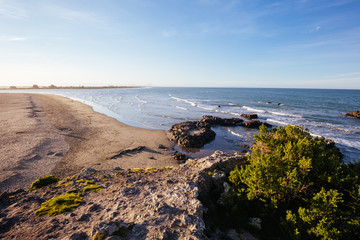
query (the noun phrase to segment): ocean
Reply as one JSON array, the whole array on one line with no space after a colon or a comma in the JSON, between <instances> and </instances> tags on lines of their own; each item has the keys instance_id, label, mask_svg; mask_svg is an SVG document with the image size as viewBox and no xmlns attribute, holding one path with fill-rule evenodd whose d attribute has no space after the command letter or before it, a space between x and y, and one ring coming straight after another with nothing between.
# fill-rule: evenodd
<instances>
[{"instance_id":1,"label":"ocean","mask_svg":"<svg viewBox=\"0 0 360 240\"><path fill-rule=\"evenodd\" d=\"M260 121L267 122L275 126L284 126L288 124L302 126L308 129L313 136L321 136L333 140L344 155L344 161L360 161L360 119L345 117L345 113L360 110L360 90L331 90L309 89L271 89L249 88L165 88L155 87L153 88L116 89L46 89L10 91L14 92L30 92L55 94L65 96L92 106L94 110L105 114L127 124L143 128L168 130L173 124L185 121L192 121L201 119L203 115L210 115L229 118L238 117L242 114L251 113L257 113ZM250 144L253 140L253 135L257 133L257 130L240 127L217 127L213 129L217 135L216 139L201 149L184 149L176 146L177 150L185 152L192 157L199 157L209 154L218 149L229 152L244 150L241 144Z\"/></svg>"}]
</instances>

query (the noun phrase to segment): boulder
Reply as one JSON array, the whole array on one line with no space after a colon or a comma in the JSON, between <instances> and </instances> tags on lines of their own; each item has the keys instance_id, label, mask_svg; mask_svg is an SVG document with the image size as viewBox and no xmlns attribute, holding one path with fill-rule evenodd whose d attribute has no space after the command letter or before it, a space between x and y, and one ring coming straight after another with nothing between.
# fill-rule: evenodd
<instances>
[{"instance_id":1,"label":"boulder","mask_svg":"<svg viewBox=\"0 0 360 240\"><path fill-rule=\"evenodd\" d=\"M256 114L241 114L241 117L251 120L253 119L257 119L258 117L258 115Z\"/></svg>"},{"instance_id":2,"label":"boulder","mask_svg":"<svg viewBox=\"0 0 360 240\"><path fill-rule=\"evenodd\" d=\"M173 125L170 130L167 131L168 138L175 141L180 145L187 147L192 147L194 148L201 147L215 138L215 132L211 130L210 126L205 124L200 124L196 121L188 121L190 122L185 122Z\"/></svg>"},{"instance_id":3,"label":"boulder","mask_svg":"<svg viewBox=\"0 0 360 240\"><path fill-rule=\"evenodd\" d=\"M351 117L360 118L360 111L356 111L348 113L347 112L346 116Z\"/></svg>"},{"instance_id":4,"label":"boulder","mask_svg":"<svg viewBox=\"0 0 360 240\"><path fill-rule=\"evenodd\" d=\"M241 124L241 126L249 128L258 128L263 124L267 127L272 127L272 125L267 123L262 122L258 120L250 120L252 121L245 122Z\"/></svg>"},{"instance_id":5,"label":"boulder","mask_svg":"<svg viewBox=\"0 0 360 240\"><path fill-rule=\"evenodd\" d=\"M210 116L206 116L206 115L198 122L201 124L213 126L217 125L224 126L236 126L240 124L243 120L239 118L225 118Z\"/></svg>"}]
</instances>

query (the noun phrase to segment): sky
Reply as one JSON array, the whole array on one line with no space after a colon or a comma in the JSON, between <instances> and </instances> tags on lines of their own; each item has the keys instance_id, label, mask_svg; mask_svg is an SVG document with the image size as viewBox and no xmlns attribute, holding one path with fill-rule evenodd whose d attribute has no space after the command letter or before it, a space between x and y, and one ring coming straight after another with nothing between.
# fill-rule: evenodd
<instances>
[{"instance_id":1,"label":"sky","mask_svg":"<svg viewBox=\"0 0 360 240\"><path fill-rule=\"evenodd\" d=\"M259 0L33 0L0 0L0 86L31 86L35 84L42 86L105 86L112 85L190 87L240 87L360 89L360 0L285 0L281 1Z\"/></svg>"}]
</instances>

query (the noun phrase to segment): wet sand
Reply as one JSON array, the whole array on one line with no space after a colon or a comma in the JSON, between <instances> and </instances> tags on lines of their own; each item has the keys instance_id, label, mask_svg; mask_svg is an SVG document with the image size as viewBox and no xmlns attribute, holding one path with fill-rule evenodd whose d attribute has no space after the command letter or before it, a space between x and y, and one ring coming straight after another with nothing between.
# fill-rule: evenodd
<instances>
[{"instance_id":1,"label":"wet sand","mask_svg":"<svg viewBox=\"0 0 360 240\"><path fill-rule=\"evenodd\" d=\"M84 168L92 168L100 170L106 170L118 167L125 169L139 167L139 168L173 166L178 164L170 155L170 152L159 148L160 144L170 148L172 143L168 140L164 131L160 130L151 130L133 127L122 123L105 115L93 111L91 107L79 102L63 97L52 95L36 94L0 93L0 100L0 191L15 190L20 188L27 189L34 180L42 176L53 174L61 178L78 173Z\"/></svg>"}]
</instances>

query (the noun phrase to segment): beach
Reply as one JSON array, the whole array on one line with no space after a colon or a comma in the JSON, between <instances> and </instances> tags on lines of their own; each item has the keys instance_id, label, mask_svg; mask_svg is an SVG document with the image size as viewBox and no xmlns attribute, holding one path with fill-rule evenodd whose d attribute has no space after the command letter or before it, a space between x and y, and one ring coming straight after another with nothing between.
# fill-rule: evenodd
<instances>
[{"instance_id":1,"label":"beach","mask_svg":"<svg viewBox=\"0 0 360 240\"><path fill-rule=\"evenodd\" d=\"M171 147L172 143L168 140L164 130L151 130L129 126L103 114L95 112L91 107L80 102L56 95L38 94L0 93L0 126L1 130L0 137L2 145L0 149L0 191L12 191L20 188L27 189L36 178L52 174L60 178L64 178L78 173L85 168L92 168L98 170L104 170L154 167L173 166L178 164L166 149ZM166 148L158 148L161 144Z\"/></svg>"}]
</instances>

